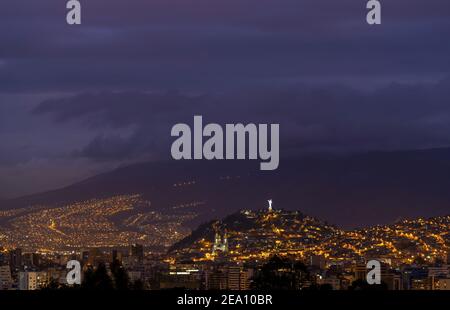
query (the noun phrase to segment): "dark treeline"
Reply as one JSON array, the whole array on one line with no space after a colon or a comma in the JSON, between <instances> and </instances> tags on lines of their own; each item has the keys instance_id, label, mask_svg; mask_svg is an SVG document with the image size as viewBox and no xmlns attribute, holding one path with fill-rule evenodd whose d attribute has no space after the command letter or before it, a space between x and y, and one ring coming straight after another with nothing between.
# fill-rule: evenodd
<instances>
[{"instance_id":1,"label":"dark treeline","mask_svg":"<svg viewBox=\"0 0 450 310\"><path fill-rule=\"evenodd\" d=\"M68 286L68 285L61 284L55 279L50 280L44 290L56 290L60 289L65 290L118 290L144 290L144 284L139 280L132 282L130 279L126 270L118 260L116 260L109 265L109 272L106 263L99 263L96 267L88 266L84 271L81 285Z\"/></svg>"}]
</instances>

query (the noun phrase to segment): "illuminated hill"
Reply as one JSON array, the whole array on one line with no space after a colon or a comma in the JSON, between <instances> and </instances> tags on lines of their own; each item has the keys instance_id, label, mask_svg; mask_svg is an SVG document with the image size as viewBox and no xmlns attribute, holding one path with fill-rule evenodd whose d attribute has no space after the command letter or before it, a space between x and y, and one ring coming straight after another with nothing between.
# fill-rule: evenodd
<instances>
[{"instance_id":1,"label":"illuminated hill","mask_svg":"<svg viewBox=\"0 0 450 310\"><path fill-rule=\"evenodd\" d=\"M394 264L418 262L431 262L445 258L450 248L450 216L425 219L405 220L392 225L377 226L359 230L344 231L326 223L298 212L281 210L271 211L266 210L256 211L244 210L227 217L221 221L216 221L200 227L189 236L176 244L172 248L171 254L175 259L204 261L216 259L220 257L237 261L265 260L275 254L282 256L288 256L302 260L314 255L321 256L334 263L371 258L390 259ZM228 249L226 253L211 253L216 234L227 239Z\"/></svg>"},{"instance_id":2,"label":"illuminated hill","mask_svg":"<svg viewBox=\"0 0 450 310\"><path fill-rule=\"evenodd\" d=\"M242 209L258 210L267 199L273 199L279 205L288 210L299 210L318 218L328 219L340 227L348 229L393 223L400 218L411 218L447 215L450 202L450 148L395 152L373 152L359 155L302 157L294 159L282 159L278 170L271 172L261 172L256 161L178 161L141 163L117 169L57 190L0 202L0 211L40 206L50 208L97 199L105 199L116 196L138 194L151 203L153 210L160 212L169 212L175 206L198 213L197 217L188 225L191 229L214 218L220 218Z\"/></svg>"}]
</instances>

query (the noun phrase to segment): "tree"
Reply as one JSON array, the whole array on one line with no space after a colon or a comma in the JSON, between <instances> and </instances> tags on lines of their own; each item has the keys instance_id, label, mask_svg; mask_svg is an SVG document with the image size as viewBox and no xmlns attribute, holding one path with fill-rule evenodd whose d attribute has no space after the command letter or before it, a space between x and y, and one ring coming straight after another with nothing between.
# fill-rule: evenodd
<instances>
[{"instance_id":1,"label":"tree","mask_svg":"<svg viewBox=\"0 0 450 310\"><path fill-rule=\"evenodd\" d=\"M88 268L84 274L84 279L82 284L82 288L92 290L111 290L114 288L112 279L108 274L105 263L100 263L94 271L92 267Z\"/></svg>"},{"instance_id":2,"label":"tree","mask_svg":"<svg viewBox=\"0 0 450 310\"><path fill-rule=\"evenodd\" d=\"M131 289L134 290L144 290L144 284L141 280L137 280L132 284Z\"/></svg>"},{"instance_id":3,"label":"tree","mask_svg":"<svg viewBox=\"0 0 450 310\"><path fill-rule=\"evenodd\" d=\"M84 273L83 278L82 285L82 289L92 290L95 289L94 269L92 267L88 267Z\"/></svg>"},{"instance_id":4,"label":"tree","mask_svg":"<svg viewBox=\"0 0 450 310\"><path fill-rule=\"evenodd\" d=\"M301 288L304 281L309 280L309 274L305 265L299 262L293 262L289 260L281 258L275 254L267 263L262 266L253 279L252 286L253 289L268 290L293 290Z\"/></svg>"},{"instance_id":5,"label":"tree","mask_svg":"<svg viewBox=\"0 0 450 310\"><path fill-rule=\"evenodd\" d=\"M42 289L43 290L56 290L61 289L61 286L57 280L53 278L51 278Z\"/></svg>"},{"instance_id":6,"label":"tree","mask_svg":"<svg viewBox=\"0 0 450 310\"><path fill-rule=\"evenodd\" d=\"M381 282L381 284L375 284L371 285L366 282L368 281L361 280L357 280L352 283L352 285L347 289L352 290L387 290L388 288L385 282Z\"/></svg>"},{"instance_id":7,"label":"tree","mask_svg":"<svg viewBox=\"0 0 450 310\"><path fill-rule=\"evenodd\" d=\"M130 280L127 272L123 266L122 265L120 261L116 260L114 260L111 264L110 266L114 281L115 288L118 290L126 290L130 289Z\"/></svg>"}]
</instances>

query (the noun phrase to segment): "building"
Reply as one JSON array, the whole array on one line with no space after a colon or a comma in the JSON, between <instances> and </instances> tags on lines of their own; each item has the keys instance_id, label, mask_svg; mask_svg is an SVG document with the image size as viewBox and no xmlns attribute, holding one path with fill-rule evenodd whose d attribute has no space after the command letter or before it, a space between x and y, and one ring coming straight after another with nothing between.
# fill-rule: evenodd
<instances>
[{"instance_id":1,"label":"building","mask_svg":"<svg viewBox=\"0 0 450 310\"><path fill-rule=\"evenodd\" d=\"M450 290L450 278L441 278L443 279L439 279L434 282L434 289L437 290Z\"/></svg>"},{"instance_id":2,"label":"building","mask_svg":"<svg viewBox=\"0 0 450 310\"><path fill-rule=\"evenodd\" d=\"M407 290L418 289L423 289L423 287L427 287L428 279L428 269L425 267L417 267L405 266L401 268L402 277L403 281L403 289Z\"/></svg>"},{"instance_id":3,"label":"building","mask_svg":"<svg viewBox=\"0 0 450 310\"><path fill-rule=\"evenodd\" d=\"M115 249L113 249L111 253L111 262L117 261L122 262L123 260L124 254L121 250Z\"/></svg>"},{"instance_id":4,"label":"building","mask_svg":"<svg viewBox=\"0 0 450 310\"><path fill-rule=\"evenodd\" d=\"M411 285L410 289L413 290L430 290L432 285L429 279L430 278L413 278L411 281Z\"/></svg>"},{"instance_id":5,"label":"building","mask_svg":"<svg viewBox=\"0 0 450 310\"><path fill-rule=\"evenodd\" d=\"M232 266L227 268L227 288L230 290L240 290L241 284L240 286L241 280L241 276L242 268L238 266Z\"/></svg>"},{"instance_id":6,"label":"building","mask_svg":"<svg viewBox=\"0 0 450 310\"><path fill-rule=\"evenodd\" d=\"M47 280L50 281L54 281L60 284L67 284L67 270L64 265L64 267L62 268L57 268L53 267L49 268L46 270L47 276Z\"/></svg>"},{"instance_id":7,"label":"building","mask_svg":"<svg viewBox=\"0 0 450 310\"><path fill-rule=\"evenodd\" d=\"M22 290L37 290L43 288L47 283L47 273L45 272L30 272L26 271L28 272L20 272L19 275L19 289Z\"/></svg>"},{"instance_id":8,"label":"building","mask_svg":"<svg viewBox=\"0 0 450 310\"><path fill-rule=\"evenodd\" d=\"M81 262L84 264L88 264L89 256L89 250L83 249L82 248L80 255L81 253L80 258L81 256Z\"/></svg>"},{"instance_id":9,"label":"building","mask_svg":"<svg viewBox=\"0 0 450 310\"><path fill-rule=\"evenodd\" d=\"M310 266L313 266L323 270L324 269L326 268L326 258L320 255L312 255L311 257L310 255L309 262Z\"/></svg>"},{"instance_id":10,"label":"building","mask_svg":"<svg viewBox=\"0 0 450 310\"><path fill-rule=\"evenodd\" d=\"M216 231L214 245L213 244L212 254L214 255L218 254L219 250L222 253L228 253L228 238L226 230L222 239L218 231Z\"/></svg>"},{"instance_id":11,"label":"building","mask_svg":"<svg viewBox=\"0 0 450 310\"><path fill-rule=\"evenodd\" d=\"M381 281L387 285L388 290L403 290L403 283L401 274L394 272L386 272L381 274Z\"/></svg>"},{"instance_id":12,"label":"building","mask_svg":"<svg viewBox=\"0 0 450 310\"><path fill-rule=\"evenodd\" d=\"M128 276L131 283L135 283L137 281L142 281L143 279L143 273L140 271L127 271Z\"/></svg>"},{"instance_id":13,"label":"building","mask_svg":"<svg viewBox=\"0 0 450 310\"><path fill-rule=\"evenodd\" d=\"M251 285L251 280L253 276L253 269L247 269L242 266L236 265L223 265L219 266L214 266L210 269L205 272L205 288L212 290L249 290Z\"/></svg>"},{"instance_id":14,"label":"building","mask_svg":"<svg viewBox=\"0 0 450 310\"><path fill-rule=\"evenodd\" d=\"M205 284L207 290L223 290L227 289L228 285L228 281L226 273L222 270L216 269L217 270L208 271L206 274L205 280Z\"/></svg>"},{"instance_id":15,"label":"building","mask_svg":"<svg viewBox=\"0 0 450 310\"><path fill-rule=\"evenodd\" d=\"M142 263L144 259L144 250L142 245L138 244L133 244L135 245L131 245L130 252L130 256L135 263Z\"/></svg>"},{"instance_id":16,"label":"building","mask_svg":"<svg viewBox=\"0 0 450 310\"><path fill-rule=\"evenodd\" d=\"M449 276L449 266L445 264L445 265L432 266L428 267L428 277L433 278L443 277L445 278Z\"/></svg>"},{"instance_id":17,"label":"building","mask_svg":"<svg viewBox=\"0 0 450 310\"><path fill-rule=\"evenodd\" d=\"M253 277L254 273L253 269L245 269L241 271L240 278L240 290L250 290L251 286L251 280Z\"/></svg>"},{"instance_id":18,"label":"building","mask_svg":"<svg viewBox=\"0 0 450 310\"><path fill-rule=\"evenodd\" d=\"M191 273L187 271L172 271L167 274L162 275L160 279L159 286L160 289L172 289L179 288L177 289L199 290L201 287L201 278L199 273L195 272L196 273Z\"/></svg>"},{"instance_id":19,"label":"building","mask_svg":"<svg viewBox=\"0 0 450 310\"><path fill-rule=\"evenodd\" d=\"M335 276L332 276L328 277L319 277L319 279L317 279L317 284L320 285L329 285L334 290L340 290L341 288L341 279Z\"/></svg>"},{"instance_id":20,"label":"building","mask_svg":"<svg viewBox=\"0 0 450 310\"><path fill-rule=\"evenodd\" d=\"M40 258L38 254L36 253L27 253L22 255L22 264L27 267L29 268L31 267L35 267L39 266L40 262Z\"/></svg>"},{"instance_id":21,"label":"building","mask_svg":"<svg viewBox=\"0 0 450 310\"><path fill-rule=\"evenodd\" d=\"M353 281L361 280L362 281L366 281L367 273L367 268L365 264L358 264L354 266L353 265L352 271L354 276Z\"/></svg>"},{"instance_id":22,"label":"building","mask_svg":"<svg viewBox=\"0 0 450 310\"><path fill-rule=\"evenodd\" d=\"M403 280L401 274L390 270L389 265L383 262L382 261L381 266L380 274L381 278L381 282L385 284L389 290L404 290L404 285ZM358 280L366 282L367 280L367 275L369 270L365 264L358 264L353 267L354 281Z\"/></svg>"},{"instance_id":23,"label":"building","mask_svg":"<svg viewBox=\"0 0 450 310\"><path fill-rule=\"evenodd\" d=\"M12 270L20 270L22 266L22 250L19 248L11 251L10 252L10 265Z\"/></svg>"},{"instance_id":24,"label":"building","mask_svg":"<svg viewBox=\"0 0 450 310\"><path fill-rule=\"evenodd\" d=\"M2 252L2 248L0 248L0 265L9 265L9 258L6 254L8 253L6 251Z\"/></svg>"},{"instance_id":25,"label":"building","mask_svg":"<svg viewBox=\"0 0 450 310\"><path fill-rule=\"evenodd\" d=\"M250 290L251 280L253 276L253 269L246 269L241 266L229 266L224 269L227 279L227 290Z\"/></svg>"},{"instance_id":26,"label":"building","mask_svg":"<svg viewBox=\"0 0 450 310\"><path fill-rule=\"evenodd\" d=\"M12 282L11 271L9 265L4 265L0 266L0 290L8 290L12 288Z\"/></svg>"}]
</instances>

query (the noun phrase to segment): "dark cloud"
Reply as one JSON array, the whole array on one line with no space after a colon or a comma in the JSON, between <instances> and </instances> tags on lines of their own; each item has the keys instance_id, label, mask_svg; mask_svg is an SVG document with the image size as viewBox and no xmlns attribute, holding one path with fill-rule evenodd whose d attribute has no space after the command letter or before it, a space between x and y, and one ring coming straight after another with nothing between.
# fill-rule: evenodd
<instances>
[{"instance_id":1,"label":"dark cloud","mask_svg":"<svg viewBox=\"0 0 450 310\"><path fill-rule=\"evenodd\" d=\"M307 152L419 148L449 145L449 99L450 48L450 2L446 0L411 0L383 1L383 24L377 28L365 24L365 1L293 0L153 0L107 0L83 1L83 24L74 28L65 24L65 0L3 0L0 11L0 183L0 197L55 187L121 164L143 159L168 159L171 125L180 122L191 122L194 114L205 115L205 122L279 122L282 127L282 156L291 156ZM46 181L34 182L40 176L45 176Z\"/></svg>"},{"instance_id":2,"label":"dark cloud","mask_svg":"<svg viewBox=\"0 0 450 310\"><path fill-rule=\"evenodd\" d=\"M115 136L116 137L102 137L100 136L93 139L78 155L96 160L105 160L109 159L116 160L121 160L126 159L133 155L136 155L136 151L138 151L142 146L132 143L134 141L125 139L124 138Z\"/></svg>"},{"instance_id":3,"label":"dark cloud","mask_svg":"<svg viewBox=\"0 0 450 310\"><path fill-rule=\"evenodd\" d=\"M193 115L204 115L204 122L231 123L243 122L270 123L281 123L281 155L290 156L311 152L338 151L338 152L424 148L450 145L450 108L447 103L450 94L449 79L433 84L396 84L374 91L362 91L342 86L329 85L323 88L300 85L294 88L287 88L245 91L215 94L191 95L187 94L131 92L117 93L81 94L67 98L44 101L34 111L37 115L50 114L55 121L78 122L113 132L114 134L97 136L75 155L98 160L111 160L130 159L146 156L151 158L168 159L171 141L170 130L173 125L180 122L192 124Z\"/></svg>"},{"instance_id":4,"label":"dark cloud","mask_svg":"<svg viewBox=\"0 0 450 310\"><path fill-rule=\"evenodd\" d=\"M179 88L186 89L220 89L267 83L283 83L287 80L333 79L341 82L343 76L351 76L354 83L359 78L397 80L408 78L418 80L426 78L436 80L450 71L450 63L445 60L450 51L450 41L443 39L450 36L450 5L448 1L430 0L394 1L383 3L383 25L376 28L365 24L365 1L292 0L272 1L249 0L245 1L180 1L176 0L144 1L84 1L83 6L83 24L77 28L64 25L64 3L48 0L36 2L9 0L5 10L1 11L0 39L2 43L0 58L4 63L0 68L0 91L69 91Z\"/></svg>"}]
</instances>

